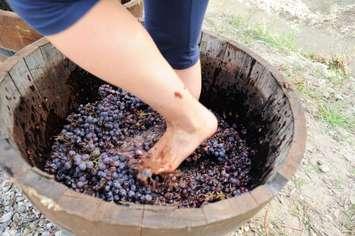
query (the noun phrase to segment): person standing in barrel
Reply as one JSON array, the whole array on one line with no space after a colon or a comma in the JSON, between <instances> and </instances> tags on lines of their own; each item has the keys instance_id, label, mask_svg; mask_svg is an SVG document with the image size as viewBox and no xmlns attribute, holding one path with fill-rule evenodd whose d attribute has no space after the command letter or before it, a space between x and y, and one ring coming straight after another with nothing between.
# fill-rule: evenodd
<instances>
[{"instance_id":1,"label":"person standing in barrel","mask_svg":"<svg viewBox=\"0 0 355 236\"><path fill-rule=\"evenodd\" d=\"M65 55L81 67L109 83L127 90L141 99L162 115L166 120L167 128L164 134L148 153L149 158L143 159L142 167L150 169L155 174L174 171L202 142L213 134L217 128L217 118L198 101L201 90L201 72L198 43L203 19L209 0L145 0L144 28L117 0L9 0L10 6L29 24L42 34L46 36L51 43Z\"/></svg>"}]
</instances>

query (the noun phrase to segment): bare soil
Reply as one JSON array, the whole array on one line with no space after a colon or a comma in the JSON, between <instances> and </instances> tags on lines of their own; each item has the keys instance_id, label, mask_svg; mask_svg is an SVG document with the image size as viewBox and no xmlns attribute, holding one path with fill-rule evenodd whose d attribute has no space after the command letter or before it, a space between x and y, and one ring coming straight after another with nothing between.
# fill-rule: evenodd
<instances>
[{"instance_id":1,"label":"bare soil","mask_svg":"<svg viewBox=\"0 0 355 236\"><path fill-rule=\"evenodd\" d=\"M354 1L312 1L244 0L220 0L211 2L205 26L210 30L232 39L246 44L277 68L298 92L306 111L308 134L305 156L297 173L281 194L254 217L236 231L236 235L355 235L355 193L354 189L355 169L355 134L354 125L355 81L352 68L355 51L353 30L348 30L354 26L355 14ZM342 58L342 66L335 70L328 62L329 58ZM338 69L348 72L337 74ZM284 36L291 32L291 39ZM338 35L340 29L343 35Z\"/></svg>"}]
</instances>

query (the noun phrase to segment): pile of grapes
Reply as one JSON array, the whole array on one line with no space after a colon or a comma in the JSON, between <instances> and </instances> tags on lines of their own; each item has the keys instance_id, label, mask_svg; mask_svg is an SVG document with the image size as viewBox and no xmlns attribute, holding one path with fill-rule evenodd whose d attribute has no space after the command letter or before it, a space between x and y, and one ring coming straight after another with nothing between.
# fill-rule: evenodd
<instances>
[{"instance_id":1,"label":"pile of grapes","mask_svg":"<svg viewBox=\"0 0 355 236\"><path fill-rule=\"evenodd\" d=\"M80 106L76 111L67 117L66 122L62 130L55 138L49 158L45 165L45 170L54 175L57 181L61 182L76 191L98 197L107 201L114 201L118 203L130 202L146 204L171 205L182 207L199 207L204 204L239 195L244 192L248 191L251 165L250 155L252 151L241 138L238 131L247 132L244 128L229 124L219 116L219 128L215 135L202 144L179 168L175 173L153 176L144 184L136 178L137 173L130 165L132 158L139 158L144 152L149 150L164 132L165 126L164 120L148 106L137 98L122 90L114 88L108 85L103 85L98 89L99 97L97 101Z\"/></svg>"}]
</instances>

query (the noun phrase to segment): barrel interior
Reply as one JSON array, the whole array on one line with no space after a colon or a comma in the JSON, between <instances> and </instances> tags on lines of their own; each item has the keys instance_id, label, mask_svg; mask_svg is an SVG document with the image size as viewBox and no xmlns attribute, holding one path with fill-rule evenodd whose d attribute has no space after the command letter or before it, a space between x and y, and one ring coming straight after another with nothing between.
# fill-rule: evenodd
<instances>
[{"instance_id":1,"label":"barrel interior","mask_svg":"<svg viewBox=\"0 0 355 236\"><path fill-rule=\"evenodd\" d=\"M250 146L257 147L252 159L253 187L264 183L276 167L286 157L293 134L293 118L288 100L272 72L257 59L233 44L221 41L214 37L204 34L201 43L201 57L203 76L203 89L201 100L208 107L228 117L229 122L241 122L248 130L246 138ZM13 114L13 126L9 140L16 145L28 163L41 169L49 155L49 151L54 138L64 124L65 117L81 103L86 103L95 99L97 89L102 82L78 67L47 43L22 59L8 72L14 84L7 84L6 91L18 90L21 96L19 98L13 97L17 102ZM18 82L22 86L15 86ZM11 105L7 109L11 110Z\"/></svg>"}]
</instances>

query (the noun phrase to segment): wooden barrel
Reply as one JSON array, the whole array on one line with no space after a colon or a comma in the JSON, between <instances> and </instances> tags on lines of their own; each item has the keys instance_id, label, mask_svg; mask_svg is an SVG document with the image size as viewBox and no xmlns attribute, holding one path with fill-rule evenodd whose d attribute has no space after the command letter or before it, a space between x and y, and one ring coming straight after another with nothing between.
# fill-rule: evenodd
<instances>
[{"instance_id":1,"label":"wooden barrel","mask_svg":"<svg viewBox=\"0 0 355 236\"><path fill-rule=\"evenodd\" d=\"M121 0L121 2L124 6L127 9L137 18L141 18L143 14L143 0Z\"/></svg>"},{"instance_id":2,"label":"wooden barrel","mask_svg":"<svg viewBox=\"0 0 355 236\"><path fill-rule=\"evenodd\" d=\"M37 40L42 36L36 32L31 28L22 20L19 17L16 13L10 11L0 10L0 28L1 32L0 37L0 48L12 51L17 51L21 49L31 43Z\"/></svg>"},{"instance_id":3,"label":"wooden barrel","mask_svg":"<svg viewBox=\"0 0 355 236\"><path fill-rule=\"evenodd\" d=\"M136 204L120 205L76 192L57 182L49 175L41 170L47 156L43 154L48 145L49 136L53 135L55 123L62 121L75 106L78 95L83 97L75 83L75 78L71 75L77 67L43 38L23 49L0 66L0 165L40 211L52 221L77 235L110 235L151 236L196 235L207 236L228 234L234 231L238 225L249 219L278 194L295 172L304 154L306 132L304 114L294 92L277 72L264 60L240 44L226 40L204 32L200 43L203 75L204 79L202 101L215 110L228 111L231 115L235 111L242 116L249 132L254 134L247 139L258 149L252 162L254 178L260 181L251 191L236 197L205 205L200 208L179 208L163 206L140 205Z\"/></svg>"},{"instance_id":4,"label":"wooden barrel","mask_svg":"<svg viewBox=\"0 0 355 236\"><path fill-rule=\"evenodd\" d=\"M0 0L0 9L9 11L10 10L11 10L8 4L5 0Z\"/></svg>"}]
</instances>

